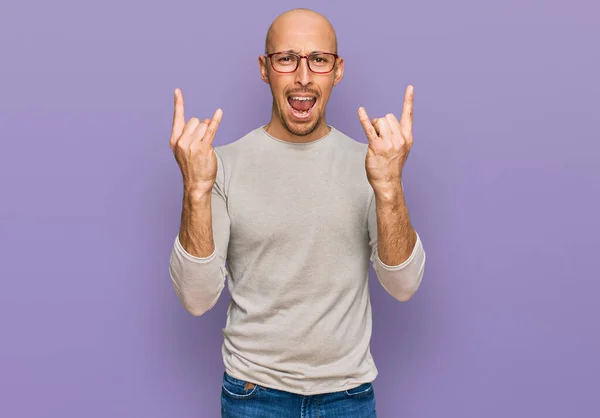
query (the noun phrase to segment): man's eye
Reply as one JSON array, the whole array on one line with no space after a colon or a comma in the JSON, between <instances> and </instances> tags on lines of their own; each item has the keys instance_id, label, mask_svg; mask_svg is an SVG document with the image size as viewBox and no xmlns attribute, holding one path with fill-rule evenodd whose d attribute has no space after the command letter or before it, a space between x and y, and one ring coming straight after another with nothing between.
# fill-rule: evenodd
<instances>
[{"instance_id":1,"label":"man's eye","mask_svg":"<svg viewBox=\"0 0 600 418\"><path fill-rule=\"evenodd\" d=\"M288 56L280 56L277 61L280 62L284 63L293 62L295 61L295 57L290 55L286 55Z\"/></svg>"}]
</instances>

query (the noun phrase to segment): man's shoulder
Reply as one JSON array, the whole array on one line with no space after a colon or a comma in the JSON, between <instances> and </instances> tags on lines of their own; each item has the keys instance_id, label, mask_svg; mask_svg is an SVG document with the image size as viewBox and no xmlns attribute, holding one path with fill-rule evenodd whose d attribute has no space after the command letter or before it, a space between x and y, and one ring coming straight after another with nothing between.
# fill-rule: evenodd
<instances>
[{"instance_id":1,"label":"man's shoulder","mask_svg":"<svg viewBox=\"0 0 600 418\"><path fill-rule=\"evenodd\" d=\"M349 135L337 128L332 127L336 136L338 140L338 145L348 152L353 153L363 154L367 151L368 144L360 141Z\"/></svg>"},{"instance_id":2,"label":"man's shoulder","mask_svg":"<svg viewBox=\"0 0 600 418\"><path fill-rule=\"evenodd\" d=\"M255 140L259 137L261 128L259 127L250 131L242 136L230 142L224 144L218 145L214 145L215 150L221 159L227 160L233 158L239 154L247 154L248 148L254 148Z\"/></svg>"},{"instance_id":3,"label":"man's shoulder","mask_svg":"<svg viewBox=\"0 0 600 418\"><path fill-rule=\"evenodd\" d=\"M215 150L226 152L230 152L234 151L239 148L245 146L250 141L251 141L260 135L260 127L248 132L242 136L235 139L227 143L219 145L214 146Z\"/></svg>"}]
</instances>

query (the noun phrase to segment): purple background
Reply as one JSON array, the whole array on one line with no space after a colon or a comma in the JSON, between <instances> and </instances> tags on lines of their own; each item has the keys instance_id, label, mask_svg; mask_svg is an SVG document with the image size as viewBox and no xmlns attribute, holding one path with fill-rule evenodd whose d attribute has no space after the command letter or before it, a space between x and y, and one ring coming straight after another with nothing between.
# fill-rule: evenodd
<instances>
[{"instance_id":1,"label":"purple background","mask_svg":"<svg viewBox=\"0 0 600 418\"><path fill-rule=\"evenodd\" d=\"M374 323L372 348L380 373L375 383L380 417L599 417L600 329L598 322L600 177L598 167L599 135L600 8L591 1L484 2L480 1L358 2L354 4L310 1L214 2L186 1L155 2L110 0L101 2L53 1L3 1L0 16L1 65L0 70L0 333L0 417L218 417L222 363L220 351L228 294L204 317L192 317L179 304L168 277L168 259L179 224L182 191L180 173L169 148L173 88L181 87L186 97L186 117L209 117L217 106L225 110L216 145L230 142L269 120L270 92L259 76L256 58L262 52L266 29L276 15L294 6L314 7L330 18L337 30L347 73L330 100L328 122L365 143L355 111L364 104L372 117L401 111L403 88L411 82L416 87L415 138L404 181L412 218L424 241L429 259L421 289L412 300L401 305L384 292L371 270Z\"/></svg>"}]
</instances>

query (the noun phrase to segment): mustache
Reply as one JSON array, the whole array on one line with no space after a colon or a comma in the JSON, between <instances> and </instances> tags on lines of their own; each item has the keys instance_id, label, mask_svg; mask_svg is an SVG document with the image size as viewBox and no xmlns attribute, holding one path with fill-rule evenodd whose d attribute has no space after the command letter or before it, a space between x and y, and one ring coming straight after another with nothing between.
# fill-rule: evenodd
<instances>
[{"instance_id":1,"label":"mustache","mask_svg":"<svg viewBox=\"0 0 600 418\"><path fill-rule=\"evenodd\" d=\"M287 93L287 96L290 96L294 94L310 94L316 97L319 97L319 95L317 91L306 89L296 89Z\"/></svg>"}]
</instances>

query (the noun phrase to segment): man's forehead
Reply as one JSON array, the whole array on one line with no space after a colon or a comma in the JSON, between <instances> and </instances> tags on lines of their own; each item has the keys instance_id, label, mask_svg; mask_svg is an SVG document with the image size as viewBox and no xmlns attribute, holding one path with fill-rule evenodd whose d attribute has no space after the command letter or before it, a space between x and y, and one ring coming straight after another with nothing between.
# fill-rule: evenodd
<instances>
[{"instance_id":1,"label":"man's forehead","mask_svg":"<svg viewBox=\"0 0 600 418\"><path fill-rule=\"evenodd\" d=\"M274 21L269 30L268 39L269 48L271 52L280 51L288 51L300 53L308 53L317 51L328 52L336 52L337 46L335 31L329 21L323 16L314 12L300 10L286 13L282 15Z\"/></svg>"},{"instance_id":2,"label":"man's forehead","mask_svg":"<svg viewBox=\"0 0 600 418\"><path fill-rule=\"evenodd\" d=\"M271 41L271 45L274 51L286 51L300 53L307 53L319 51L322 52L335 52L335 39L333 34L329 31L322 31L318 32L312 31L286 31L285 29L281 31L274 31Z\"/></svg>"},{"instance_id":3,"label":"man's forehead","mask_svg":"<svg viewBox=\"0 0 600 418\"><path fill-rule=\"evenodd\" d=\"M279 46L275 45L272 52L290 52L300 54L309 54L317 52L324 52L335 53L333 46L323 46L319 47L311 46L307 45L303 47L297 46L285 46L287 45Z\"/></svg>"}]
</instances>

